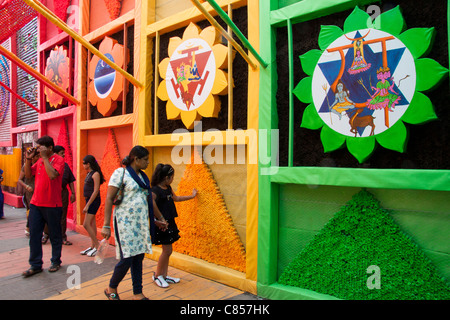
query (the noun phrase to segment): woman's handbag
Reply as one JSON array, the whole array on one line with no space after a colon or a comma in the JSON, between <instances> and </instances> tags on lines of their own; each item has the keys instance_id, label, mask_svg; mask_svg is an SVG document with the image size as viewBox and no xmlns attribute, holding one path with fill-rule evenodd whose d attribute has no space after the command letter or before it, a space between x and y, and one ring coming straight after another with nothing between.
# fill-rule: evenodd
<instances>
[{"instance_id":1,"label":"woman's handbag","mask_svg":"<svg viewBox=\"0 0 450 320\"><path fill-rule=\"evenodd\" d=\"M125 172L125 168L124 167L123 172L121 182L119 189L114 199L113 204L114 205L116 206L121 204L122 201L124 196L124 189L125 185L123 182Z\"/></svg>"}]
</instances>

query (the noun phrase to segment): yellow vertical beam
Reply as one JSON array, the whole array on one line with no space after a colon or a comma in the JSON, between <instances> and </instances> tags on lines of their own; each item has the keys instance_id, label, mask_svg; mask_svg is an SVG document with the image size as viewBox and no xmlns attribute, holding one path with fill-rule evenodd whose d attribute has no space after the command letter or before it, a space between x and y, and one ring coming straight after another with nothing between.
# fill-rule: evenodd
<instances>
[{"instance_id":1,"label":"yellow vertical beam","mask_svg":"<svg viewBox=\"0 0 450 320\"><path fill-rule=\"evenodd\" d=\"M247 242L247 259L246 278L252 280L257 281L257 267L258 223L258 188L254 188L258 185L258 164L250 162L256 158L253 153L258 152L258 143L259 135L255 134L258 138L255 142L250 139L247 146L248 152L247 177L247 232L246 236ZM259 125L259 115L258 108L253 106L259 106L259 91L253 88L259 88L259 73L260 68L254 69L249 66L248 71L248 103L247 108L248 112L247 123L248 130L258 133ZM259 50L259 0L248 0L248 5L247 9L248 15L248 40L252 43L255 50Z\"/></svg>"},{"instance_id":2,"label":"yellow vertical beam","mask_svg":"<svg viewBox=\"0 0 450 320\"><path fill-rule=\"evenodd\" d=\"M158 134L159 128L159 115L158 104L157 91L159 84L159 72L158 68L159 60L160 42L160 38L159 31L156 31L155 40L155 50L154 54L155 58L154 67L155 72L154 77L154 92L153 90L154 98L154 123L153 130L154 134Z\"/></svg>"},{"instance_id":3,"label":"yellow vertical beam","mask_svg":"<svg viewBox=\"0 0 450 320\"><path fill-rule=\"evenodd\" d=\"M141 0L140 10L135 14L137 19L139 15L139 23L135 23L142 32L140 33L139 64L139 80L144 84L144 88L139 91L138 116L138 121L137 121L139 128L138 130L139 144L145 146L144 142L146 134L151 134L151 129L153 116L151 111L152 89L150 85L153 76L152 53L152 40L148 38L145 32L147 25L155 21L155 12L156 0ZM152 164L150 164L148 169L152 169ZM156 78L159 75L155 74Z\"/></svg>"}]
</instances>

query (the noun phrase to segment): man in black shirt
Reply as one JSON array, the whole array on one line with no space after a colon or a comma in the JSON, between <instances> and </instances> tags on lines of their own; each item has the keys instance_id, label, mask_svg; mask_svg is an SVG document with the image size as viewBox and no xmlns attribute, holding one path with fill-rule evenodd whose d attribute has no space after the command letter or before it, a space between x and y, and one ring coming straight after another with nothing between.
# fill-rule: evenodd
<instances>
[{"instance_id":1,"label":"man in black shirt","mask_svg":"<svg viewBox=\"0 0 450 320\"><path fill-rule=\"evenodd\" d=\"M66 230L67 224L67 214L69 201L69 193L67 187L68 184L71 191L70 203L76 202L76 197L74 185L75 178L68 164L65 161L65 166L63 175L62 180L62 205L63 211L61 219L62 234L63 240L63 245L71 245L72 243L67 240ZM56 144L54 151L55 153L64 158L65 156L65 148Z\"/></svg>"}]
</instances>

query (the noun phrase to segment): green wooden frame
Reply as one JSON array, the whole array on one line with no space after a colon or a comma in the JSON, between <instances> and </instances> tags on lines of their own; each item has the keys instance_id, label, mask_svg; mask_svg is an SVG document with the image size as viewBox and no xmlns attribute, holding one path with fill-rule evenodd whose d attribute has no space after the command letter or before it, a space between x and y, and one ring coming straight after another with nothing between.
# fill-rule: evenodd
<instances>
[{"instance_id":1,"label":"green wooden frame","mask_svg":"<svg viewBox=\"0 0 450 320\"><path fill-rule=\"evenodd\" d=\"M260 1L260 53L264 60L270 62L267 68L260 70L260 95L259 128L268 132L268 140L258 142L266 144L264 150L272 150L270 135L271 129L278 129L278 119L276 105L277 77L276 52L276 27L288 27L289 77L289 125L288 167L278 167L275 163L267 164L260 162L259 189L258 258L258 274L257 287L259 295L272 299L333 299L333 297L302 289L284 286L277 283L279 192L279 185L291 183L299 184L325 185L343 187L359 187L393 189L408 189L442 191L450 192L450 170L412 170L378 169L330 168L318 167L293 167L293 90L294 84L293 75L292 34L292 24L310 20L333 13L352 9L356 6L361 6L378 2L373 0L304 0L279 9L278 0ZM450 35L450 0L447 4L447 10L448 30Z\"/></svg>"}]
</instances>

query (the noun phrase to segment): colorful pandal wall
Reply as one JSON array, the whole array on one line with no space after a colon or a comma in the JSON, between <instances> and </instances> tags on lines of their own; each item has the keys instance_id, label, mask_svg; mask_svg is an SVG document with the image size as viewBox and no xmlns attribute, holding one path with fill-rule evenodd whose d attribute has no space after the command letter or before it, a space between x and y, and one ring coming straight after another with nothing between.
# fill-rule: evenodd
<instances>
[{"instance_id":1,"label":"colorful pandal wall","mask_svg":"<svg viewBox=\"0 0 450 320\"><path fill-rule=\"evenodd\" d=\"M139 90L138 142L150 150L152 163L149 174L158 163L169 163L175 167L175 177L172 186L177 195L190 194L195 187L199 192L195 199L176 204L178 213L177 221L181 237L174 245L174 251L170 260L171 265L252 293L256 293L257 261L258 189L258 167L255 161L249 162L250 157L256 152L258 121L258 96L259 68L252 69L230 44L223 43L221 35L190 1L143 1L140 5L141 39L139 58L140 68L139 80L143 82L147 90ZM240 29L244 31L251 44L258 50L259 42L259 1L222 0L218 2ZM235 152L230 163L218 164L210 159L212 146L217 148L216 155L222 149L224 156L229 152ZM237 163L235 155L238 149L243 150L245 160ZM154 245L153 253L149 257L157 260L162 249ZM181 146L184 150L183 161L178 161L175 153ZM207 2L202 3L213 16L218 16Z\"/></svg>"}]
</instances>

